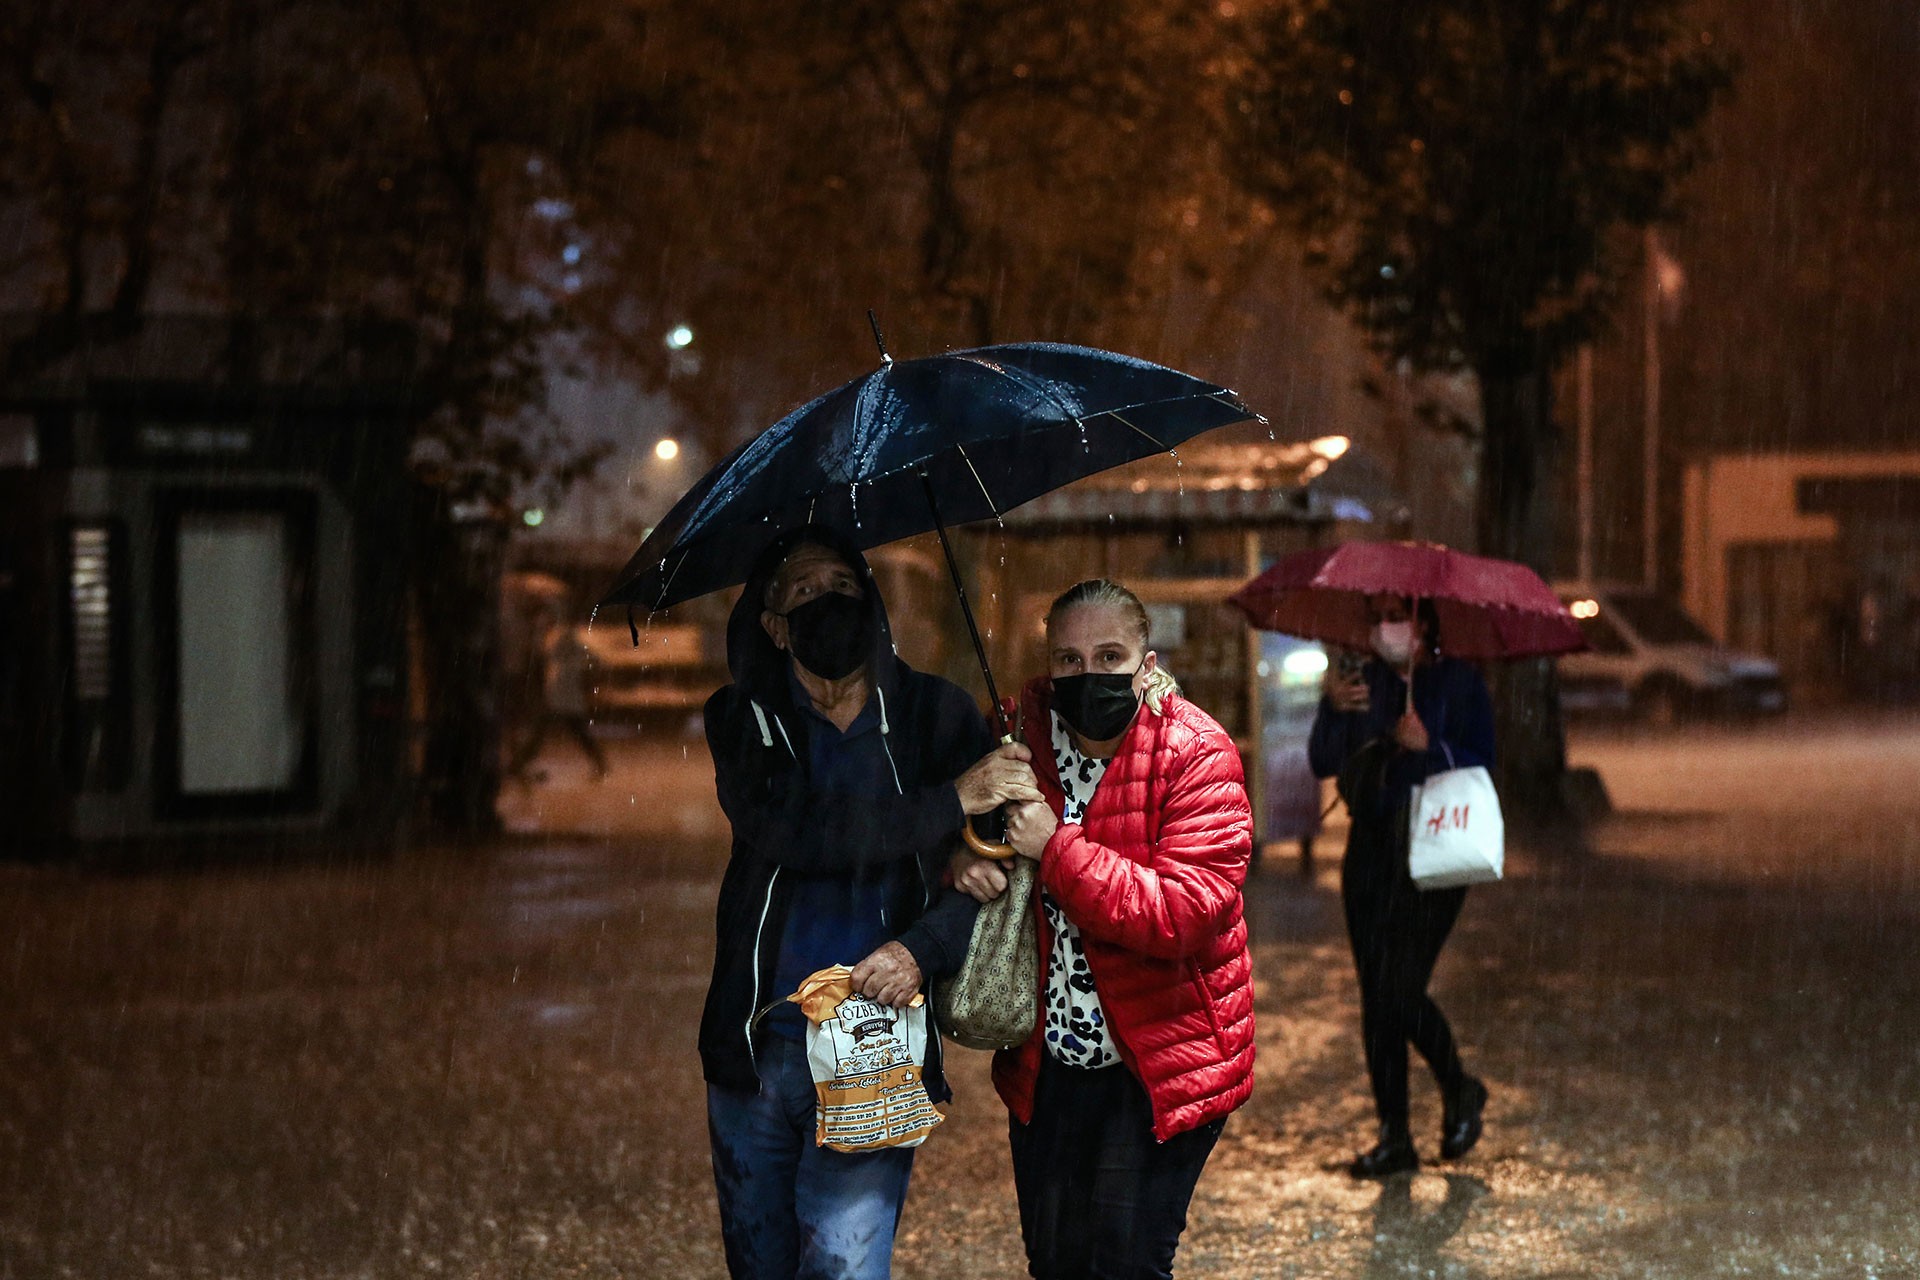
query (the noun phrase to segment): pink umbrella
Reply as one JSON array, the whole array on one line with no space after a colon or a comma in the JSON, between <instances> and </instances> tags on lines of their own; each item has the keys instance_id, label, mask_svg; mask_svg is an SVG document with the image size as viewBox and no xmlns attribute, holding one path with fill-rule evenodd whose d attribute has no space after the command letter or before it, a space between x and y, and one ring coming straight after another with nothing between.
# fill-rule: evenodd
<instances>
[{"instance_id":1,"label":"pink umbrella","mask_svg":"<svg viewBox=\"0 0 1920 1280\"><path fill-rule=\"evenodd\" d=\"M1363 649L1369 645L1368 595L1386 593L1433 601L1439 617L1441 649L1451 656L1474 659L1516 658L1574 652L1588 647L1575 621L1549 586L1533 570L1514 562L1465 554L1434 543L1354 542L1289 554L1229 597L1256 628Z\"/></svg>"}]
</instances>

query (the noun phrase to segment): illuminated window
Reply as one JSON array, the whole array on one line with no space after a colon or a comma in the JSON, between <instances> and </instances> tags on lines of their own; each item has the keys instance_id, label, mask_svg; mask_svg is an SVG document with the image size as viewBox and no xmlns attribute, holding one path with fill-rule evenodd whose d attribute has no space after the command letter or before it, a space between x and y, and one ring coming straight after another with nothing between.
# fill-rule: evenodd
<instances>
[{"instance_id":1,"label":"illuminated window","mask_svg":"<svg viewBox=\"0 0 1920 1280\"><path fill-rule=\"evenodd\" d=\"M105 702L114 693L113 614L114 610L110 529L95 524L72 527L70 538L69 584L73 669L73 696L80 701Z\"/></svg>"},{"instance_id":2,"label":"illuminated window","mask_svg":"<svg viewBox=\"0 0 1920 1280\"><path fill-rule=\"evenodd\" d=\"M91 522L68 525L65 536L66 566L64 647L68 681L62 751L64 769L70 785L85 791L114 791L126 785L131 769L132 735L126 653L124 531L114 522Z\"/></svg>"}]
</instances>

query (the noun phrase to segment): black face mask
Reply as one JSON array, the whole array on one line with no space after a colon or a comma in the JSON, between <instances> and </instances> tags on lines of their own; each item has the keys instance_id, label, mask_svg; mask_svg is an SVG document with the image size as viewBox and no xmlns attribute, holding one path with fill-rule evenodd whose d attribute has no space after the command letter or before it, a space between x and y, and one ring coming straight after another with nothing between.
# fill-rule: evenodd
<instances>
[{"instance_id":1,"label":"black face mask","mask_svg":"<svg viewBox=\"0 0 1920 1280\"><path fill-rule=\"evenodd\" d=\"M874 644L874 614L867 600L829 591L788 611L788 651L808 671L826 680L843 680L867 662Z\"/></svg>"},{"instance_id":2,"label":"black face mask","mask_svg":"<svg viewBox=\"0 0 1920 1280\"><path fill-rule=\"evenodd\" d=\"M1137 712L1140 700L1131 687L1136 673L1092 673L1052 678L1053 708L1069 726L1089 741L1102 742L1119 737L1126 729Z\"/></svg>"}]
</instances>

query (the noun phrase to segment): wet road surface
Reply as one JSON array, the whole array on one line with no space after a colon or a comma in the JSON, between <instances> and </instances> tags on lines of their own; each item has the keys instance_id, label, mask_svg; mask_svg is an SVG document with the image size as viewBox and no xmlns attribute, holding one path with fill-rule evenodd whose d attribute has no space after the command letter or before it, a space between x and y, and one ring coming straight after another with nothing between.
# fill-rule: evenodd
<instances>
[{"instance_id":1,"label":"wet road surface","mask_svg":"<svg viewBox=\"0 0 1920 1280\"><path fill-rule=\"evenodd\" d=\"M502 805L512 826L559 828L478 851L413 850L376 860L136 874L0 867L0 1277L721 1276L693 1035L710 955L709 913L723 850L699 743L616 744L616 777L596 787L564 752ZM1589 856L1516 850L1510 882L1473 893L1434 985L1475 1069L1494 1086L1487 1139L1467 1160L1380 1185L1351 1183L1337 1167L1370 1133L1355 1006L1331 858L1305 879L1290 858L1271 858L1249 886L1261 1019L1258 1091L1230 1125L1199 1187L1177 1270L1186 1277L1920 1276L1920 839L1920 723L1881 716L1647 737L1619 730L1581 735L1573 758L1600 765L1623 812L1599 830ZM1001 1109L986 1082L986 1056L955 1050L957 1105L921 1154L897 1256L903 1278L1021 1274ZM1415 1095L1417 1140L1433 1154L1439 1106L1429 1086Z\"/></svg>"}]
</instances>

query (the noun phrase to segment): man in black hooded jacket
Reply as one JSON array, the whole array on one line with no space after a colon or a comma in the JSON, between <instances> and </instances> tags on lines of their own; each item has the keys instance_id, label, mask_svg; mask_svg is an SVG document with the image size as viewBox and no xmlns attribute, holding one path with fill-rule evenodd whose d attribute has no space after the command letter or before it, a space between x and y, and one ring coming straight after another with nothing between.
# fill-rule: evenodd
<instances>
[{"instance_id":1,"label":"man in black hooded jacket","mask_svg":"<svg viewBox=\"0 0 1920 1280\"><path fill-rule=\"evenodd\" d=\"M805 1056L803 1019L783 998L816 968L848 963L855 990L890 1006L903 1006L930 980L956 972L967 950L976 903L941 878L962 822L1008 801L1039 798L1024 746L995 746L973 699L947 681L913 671L895 656L885 612L865 559L849 541L824 527L810 526L776 539L760 557L728 624L728 660L735 681L707 701L705 720L719 798L733 828L732 853L717 903L715 968L699 1031L716 1180L729 1269L734 1277L885 1278L911 1168L912 1149L845 1154L814 1145L815 1092ZM936 1102L949 1097L936 1034L929 1036L925 1083Z\"/></svg>"}]
</instances>

